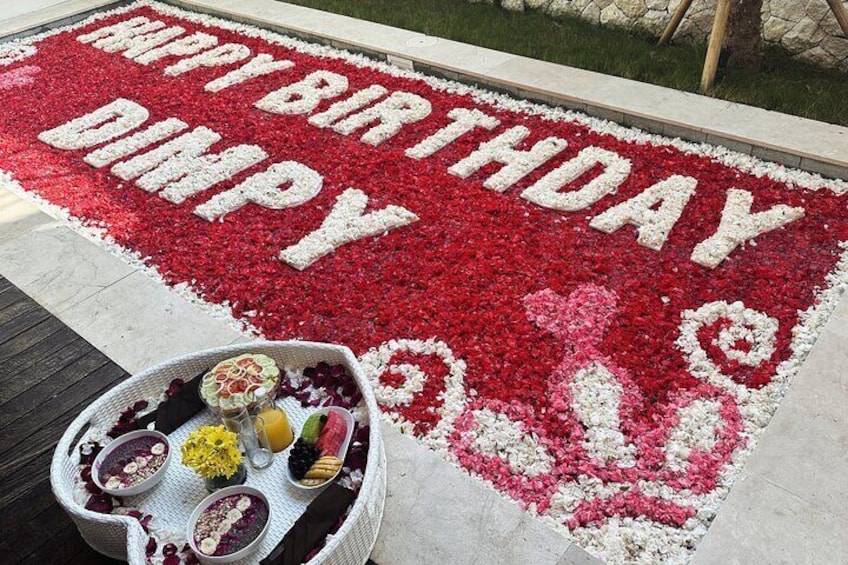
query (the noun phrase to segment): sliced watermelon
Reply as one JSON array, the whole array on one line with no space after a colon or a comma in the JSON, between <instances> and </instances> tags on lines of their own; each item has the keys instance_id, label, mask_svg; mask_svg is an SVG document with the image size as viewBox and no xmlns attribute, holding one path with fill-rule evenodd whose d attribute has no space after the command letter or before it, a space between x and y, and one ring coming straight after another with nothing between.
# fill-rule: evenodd
<instances>
[{"instance_id":1,"label":"sliced watermelon","mask_svg":"<svg viewBox=\"0 0 848 565\"><path fill-rule=\"evenodd\" d=\"M347 430L346 424L344 420L337 412L329 411L327 415L327 419L321 430L320 436L316 444L322 455L336 455L346 436Z\"/></svg>"}]
</instances>

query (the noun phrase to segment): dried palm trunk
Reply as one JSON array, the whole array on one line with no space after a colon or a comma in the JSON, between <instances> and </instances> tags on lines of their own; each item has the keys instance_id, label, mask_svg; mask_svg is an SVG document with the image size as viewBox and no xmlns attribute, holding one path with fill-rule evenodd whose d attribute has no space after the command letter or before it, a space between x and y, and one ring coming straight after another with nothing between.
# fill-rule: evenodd
<instances>
[{"instance_id":1,"label":"dried palm trunk","mask_svg":"<svg viewBox=\"0 0 848 565\"><path fill-rule=\"evenodd\" d=\"M731 8L726 41L726 45L729 54L728 63L729 68L752 70L759 69L762 62L762 0L731 0Z\"/></svg>"}]
</instances>

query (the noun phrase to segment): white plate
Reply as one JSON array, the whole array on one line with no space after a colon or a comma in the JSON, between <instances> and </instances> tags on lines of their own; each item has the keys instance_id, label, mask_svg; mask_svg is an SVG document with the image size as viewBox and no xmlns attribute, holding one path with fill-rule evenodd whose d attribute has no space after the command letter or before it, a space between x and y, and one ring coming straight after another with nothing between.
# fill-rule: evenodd
<instances>
[{"instance_id":1,"label":"white plate","mask_svg":"<svg viewBox=\"0 0 848 565\"><path fill-rule=\"evenodd\" d=\"M218 564L231 563L247 557L258 548L266 535L272 520L271 507L267 498L262 492L254 488L243 485L237 485L221 489L204 498L197 506L190 516L186 531L186 537L191 549L203 564ZM255 496L264 502L268 510L268 517L262 530L252 542L240 550L226 555L212 556L203 554L196 545L194 539L195 524L203 511L217 501L229 496L247 494Z\"/></svg>"},{"instance_id":2,"label":"white plate","mask_svg":"<svg viewBox=\"0 0 848 565\"><path fill-rule=\"evenodd\" d=\"M163 479L172 457L173 449L167 437L163 434L154 430L137 430L125 434L113 440L103 448L93 462L91 475L94 482L102 491L110 495L118 497L134 496L142 493L154 487ZM100 470L105 459L119 447L131 440L147 436L155 437L166 445L168 451L166 459L161 466L155 473L145 480L128 488L118 489L107 488L99 481Z\"/></svg>"},{"instance_id":3,"label":"white plate","mask_svg":"<svg viewBox=\"0 0 848 565\"><path fill-rule=\"evenodd\" d=\"M316 410L317 414L326 414L330 411L335 412L342 416L347 428L345 438L340 446L336 457L344 462L345 458L352 436L355 421L352 414L348 410L338 407L333 406ZM314 490L324 488L333 482L340 472L342 467L330 478L320 485L312 486L305 486L292 476L288 466L286 466L286 475L290 483L296 487L303 490Z\"/></svg>"}]
</instances>

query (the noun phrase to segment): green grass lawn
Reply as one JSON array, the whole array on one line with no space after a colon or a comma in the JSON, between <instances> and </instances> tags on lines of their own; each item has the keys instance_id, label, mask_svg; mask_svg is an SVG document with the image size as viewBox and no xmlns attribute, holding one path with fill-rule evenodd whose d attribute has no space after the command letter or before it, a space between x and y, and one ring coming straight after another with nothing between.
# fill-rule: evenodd
<instances>
[{"instance_id":1,"label":"green grass lawn","mask_svg":"<svg viewBox=\"0 0 848 565\"><path fill-rule=\"evenodd\" d=\"M464 0L284 0L288 2L530 57L688 91L697 92L705 53L705 45L675 45L656 47L656 38L623 30L598 27L574 17L555 19L537 12L512 13L490 4L471 4ZM848 74L835 70L823 69L791 59L782 49L772 47L767 49L763 71L754 73L732 72L720 77L713 94L720 98L848 126Z\"/></svg>"}]
</instances>

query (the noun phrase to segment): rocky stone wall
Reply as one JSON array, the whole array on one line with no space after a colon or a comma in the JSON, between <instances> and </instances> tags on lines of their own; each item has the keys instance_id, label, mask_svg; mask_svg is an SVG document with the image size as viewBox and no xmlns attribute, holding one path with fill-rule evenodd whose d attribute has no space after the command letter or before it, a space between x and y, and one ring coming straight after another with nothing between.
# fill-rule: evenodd
<instances>
[{"instance_id":1,"label":"rocky stone wall","mask_svg":"<svg viewBox=\"0 0 848 565\"><path fill-rule=\"evenodd\" d=\"M834 16L825 0L763 0L763 36L766 41L779 44L799 57L823 66L836 67L848 71L848 39L842 33ZM585 19L601 25L611 25L644 30L656 35L660 35L681 0L469 0L475 2L497 3L510 10L522 10L526 7L541 10L554 15L578 15ZM676 35L676 39L704 41L708 37L716 4L716 0L694 0Z\"/></svg>"}]
</instances>

